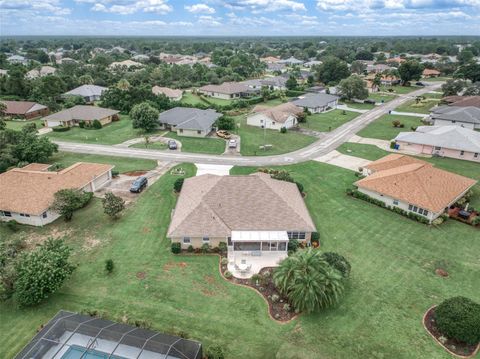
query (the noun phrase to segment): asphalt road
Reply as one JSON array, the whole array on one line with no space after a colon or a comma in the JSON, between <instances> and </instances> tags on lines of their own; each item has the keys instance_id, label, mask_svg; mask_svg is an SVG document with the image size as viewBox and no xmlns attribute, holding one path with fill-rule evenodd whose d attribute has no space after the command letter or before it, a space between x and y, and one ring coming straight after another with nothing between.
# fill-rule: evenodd
<instances>
[{"instance_id":1,"label":"asphalt road","mask_svg":"<svg viewBox=\"0 0 480 359\"><path fill-rule=\"evenodd\" d=\"M258 166L281 165L297 163L317 158L330 152L335 149L373 121L411 99L428 92L438 89L443 83L439 82L404 95L400 96L357 117L351 121L326 134L322 138L310 145L296 151L281 155L263 156L236 156L199 154L163 151L134 148L124 148L108 145L55 141L59 146L60 151L80 153L150 159L164 161L184 162L210 164L218 164L242 166Z\"/></svg>"}]
</instances>

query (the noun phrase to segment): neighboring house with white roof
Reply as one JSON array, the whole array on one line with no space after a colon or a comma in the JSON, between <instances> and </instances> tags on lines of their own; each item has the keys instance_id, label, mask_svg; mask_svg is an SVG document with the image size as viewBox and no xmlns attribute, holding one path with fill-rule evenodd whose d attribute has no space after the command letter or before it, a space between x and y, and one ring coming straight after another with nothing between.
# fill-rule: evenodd
<instances>
[{"instance_id":1,"label":"neighboring house with white roof","mask_svg":"<svg viewBox=\"0 0 480 359\"><path fill-rule=\"evenodd\" d=\"M198 92L208 96L216 98L229 100L230 99L236 99L247 96L251 93L251 89L246 85L242 83L238 82L225 82L219 85L207 85L199 88Z\"/></svg>"},{"instance_id":2,"label":"neighboring house with white roof","mask_svg":"<svg viewBox=\"0 0 480 359\"><path fill-rule=\"evenodd\" d=\"M286 90L286 83L287 79L281 76L276 76L272 77L266 77L259 79L253 79L240 82L253 90L259 90L264 87L268 87L269 89L276 90Z\"/></svg>"},{"instance_id":3,"label":"neighboring house with white roof","mask_svg":"<svg viewBox=\"0 0 480 359\"><path fill-rule=\"evenodd\" d=\"M81 121L91 124L97 119L103 125L108 124L117 119L119 111L101 107L88 105L76 105L74 107L57 112L43 118L46 127L66 126L67 127L78 126Z\"/></svg>"},{"instance_id":4,"label":"neighboring house with white roof","mask_svg":"<svg viewBox=\"0 0 480 359\"><path fill-rule=\"evenodd\" d=\"M55 74L56 70L57 69L51 66L41 66L40 68L34 69L31 70L26 73L26 77L30 79L33 79L50 75Z\"/></svg>"},{"instance_id":5,"label":"neighboring house with white roof","mask_svg":"<svg viewBox=\"0 0 480 359\"><path fill-rule=\"evenodd\" d=\"M160 113L158 122L162 128L174 131L180 136L199 137L205 137L212 131L216 120L223 115L212 109L203 110L194 108L180 107L176 107Z\"/></svg>"},{"instance_id":6,"label":"neighboring house with white roof","mask_svg":"<svg viewBox=\"0 0 480 359\"><path fill-rule=\"evenodd\" d=\"M183 91L181 90L168 88L168 87L153 86L152 88L152 92L156 95L164 94L162 95L164 95L172 101L179 101L181 100L183 95Z\"/></svg>"},{"instance_id":7,"label":"neighboring house with white roof","mask_svg":"<svg viewBox=\"0 0 480 359\"><path fill-rule=\"evenodd\" d=\"M291 101L293 104L302 108L306 108L312 113L318 113L325 112L332 109L336 108L338 104L339 97L334 95L322 93L307 93L307 94L300 96L295 100Z\"/></svg>"},{"instance_id":8,"label":"neighboring house with white roof","mask_svg":"<svg viewBox=\"0 0 480 359\"><path fill-rule=\"evenodd\" d=\"M433 108L428 118L429 122L433 123L433 125L438 126L454 125L463 127L471 129L480 129L480 108L471 106L466 107L450 106L441 106Z\"/></svg>"},{"instance_id":9,"label":"neighboring house with white roof","mask_svg":"<svg viewBox=\"0 0 480 359\"><path fill-rule=\"evenodd\" d=\"M7 76L8 74L8 70L0 69L0 76Z\"/></svg>"},{"instance_id":10,"label":"neighboring house with white roof","mask_svg":"<svg viewBox=\"0 0 480 359\"><path fill-rule=\"evenodd\" d=\"M105 87L94 85L83 85L78 87L63 94L64 97L69 96L80 96L84 98L87 103L92 103L92 102L100 100L102 93L108 89Z\"/></svg>"},{"instance_id":11,"label":"neighboring house with white roof","mask_svg":"<svg viewBox=\"0 0 480 359\"><path fill-rule=\"evenodd\" d=\"M234 268L240 264L252 264L260 260L264 266L276 266L280 261L288 256L288 242L294 239L306 244L310 243L311 235L316 229L302 196L295 183L272 179L269 174L257 173L251 175L235 176L220 176L208 174L185 179L167 233L167 237L180 244L183 249L199 248L205 243L217 248L222 242L227 244L230 270L235 273ZM261 266L252 270L250 275L259 270Z\"/></svg>"},{"instance_id":12,"label":"neighboring house with white roof","mask_svg":"<svg viewBox=\"0 0 480 359\"><path fill-rule=\"evenodd\" d=\"M311 60L307 62L302 65L308 68L312 67L313 66L320 65L324 62L317 60Z\"/></svg>"},{"instance_id":13,"label":"neighboring house with white roof","mask_svg":"<svg viewBox=\"0 0 480 359\"><path fill-rule=\"evenodd\" d=\"M292 56L292 57L285 59L279 60L278 63L283 64L285 64L289 66L300 65L304 64L304 61L302 60L296 59L296 58Z\"/></svg>"},{"instance_id":14,"label":"neighboring house with white roof","mask_svg":"<svg viewBox=\"0 0 480 359\"><path fill-rule=\"evenodd\" d=\"M61 216L50 208L53 203L55 193L63 189L71 189L89 192L94 192L105 186L112 178L111 170L115 166L104 164L78 162L65 169L57 171L49 171L50 164L32 163L22 168L15 168L0 174L0 221L7 221L14 220L20 223L36 226L42 226L52 222Z\"/></svg>"},{"instance_id":15,"label":"neighboring house with white roof","mask_svg":"<svg viewBox=\"0 0 480 359\"><path fill-rule=\"evenodd\" d=\"M11 64L21 64L25 65L29 62L28 61L24 56L18 55L12 55L7 58L7 62L8 62Z\"/></svg>"},{"instance_id":16,"label":"neighboring house with white roof","mask_svg":"<svg viewBox=\"0 0 480 359\"><path fill-rule=\"evenodd\" d=\"M465 195L478 181L436 168L430 163L408 156L397 154L390 154L365 166L364 173L368 176L355 182L359 192L384 203L386 207L394 207L423 216L430 222L441 215L454 203Z\"/></svg>"},{"instance_id":17,"label":"neighboring house with white roof","mask_svg":"<svg viewBox=\"0 0 480 359\"><path fill-rule=\"evenodd\" d=\"M142 54L139 54L134 56L133 55L132 60L137 61L144 62L149 61L150 57L146 55Z\"/></svg>"},{"instance_id":18,"label":"neighboring house with white roof","mask_svg":"<svg viewBox=\"0 0 480 359\"><path fill-rule=\"evenodd\" d=\"M291 128L297 125L297 115L303 112L303 108L297 106L291 103L285 103L280 105L272 107L256 105L252 112L247 118L247 124L253 126L275 130L279 130L282 128Z\"/></svg>"},{"instance_id":19,"label":"neighboring house with white roof","mask_svg":"<svg viewBox=\"0 0 480 359\"><path fill-rule=\"evenodd\" d=\"M111 70L127 69L134 68L139 68L144 66L142 63L130 60L123 60L125 61L117 62L113 62L107 67Z\"/></svg>"},{"instance_id":20,"label":"neighboring house with white roof","mask_svg":"<svg viewBox=\"0 0 480 359\"><path fill-rule=\"evenodd\" d=\"M398 134L395 140L399 150L405 150L420 154L426 154L480 162L480 132L454 125L448 126L419 126L415 132L402 132Z\"/></svg>"}]
</instances>

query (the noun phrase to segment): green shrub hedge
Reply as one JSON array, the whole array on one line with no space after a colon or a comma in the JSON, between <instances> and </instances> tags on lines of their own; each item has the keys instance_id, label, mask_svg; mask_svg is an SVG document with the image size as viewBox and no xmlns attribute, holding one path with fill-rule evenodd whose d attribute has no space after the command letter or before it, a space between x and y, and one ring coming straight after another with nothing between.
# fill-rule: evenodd
<instances>
[{"instance_id":1,"label":"green shrub hedge","mask_svg":"<svg viewBox=\"0 0 480 359\"><path fill-rule=\"evenodd\" d=\"M336 269L341 273L344 278L348 278L350 274L351 268L351 266L347 259L343 256L337 253L333 252L325 252L321 254L324 260L328 262L330 266Z\"/></svg>"},{"instance_id":2,"label":"green shrub hedge","mask_svg":"<svg viewBox=\"0 0 480 359\"><path fill-rule=\"evenodd\" d=\"M466 343L470 345L477 345L480 341L480 305L466 297L459 296L447 299L435 308L435 319L438 330L444 335L449 338L455 339Z\"/></svg>"},{"instance_id":3,"label":"green shrub hedge","mask_svg":"<svg viewBox=\"0 0 480 359\"><path fill-rule=\"evenodd\" d=\"M56 126L52 127L52 129L54 132L64 132L70 130L70 127L66 126Z\"/></svg>"},{"instance_id":4,"label":"green shrub hedge","mask_svg":"<svg viewBox=\"0 0 480 359\"><path fill-rule=\"evenodd\" d=\"M173 254L179 254L181 251L181 243L177 242L173 242L171 245L171 250Z\"/></svg>"}]
</instances>

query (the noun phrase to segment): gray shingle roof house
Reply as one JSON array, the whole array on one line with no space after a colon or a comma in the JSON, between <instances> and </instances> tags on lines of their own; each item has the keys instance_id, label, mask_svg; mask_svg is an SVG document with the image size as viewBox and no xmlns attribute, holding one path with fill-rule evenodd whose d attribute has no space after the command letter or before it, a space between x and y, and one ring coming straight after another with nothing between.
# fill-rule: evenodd
<instances>
[{"instance_id":1,"label":"gray shingle roof house","mask_svg":"<svg viewBox=\"0 0 480 359\"><path fill-rule=\"evenodd\" d=\"M317 113L324 112L330 109L336 108L339 98L338 96L328 94L320 93L308 93L292 101L291 102L297 106L308 109L311 113Z\"/></svg>"},{"instance_id":2,"label":"gray shingle roof house","mask_svg":"<svg viewBox=\"0 0 480 359\"><path fill-rule=\"evenodd\" d=\"M204 110L194 108L180 107L176 107L159 114L159 122L163 127L177 132L178 135L183 136L205 137L210 133L216 120L223 115L212 109Z\"/></svg>"},{"instance_id":3,"label":"gray shingle roof house","mask_svg":"<svg viewBox=\"0 0 480 359\"><path fill-rule=\"evenodd\" d=\"M293 57L291 57L287 59L283 59L279 61L278 62L278 63L290 65L300 65L304 63L304 61L302 60L297 59L292 56Z\"/></svg>"},{"instance_id":4,"label":"gray shingle roof house","mask_svg":"<svg viewBox=\"0 0 480 359\"><path fill-rule=\"evenodd\" d=\"M119 112L120 111L88 105L76 105L74 107L57 112L45 117L44 116L45 126L49 127L62 126L66 126L70 127L78 125L80 121L83 121L89 123L95 120L99 120L103 126L113 121Z\"/></svg>"},{"instance_id":5,"label":"gray shingle roof house","mask_svg":"<svg viewBox=\"0 0 480 359\"><path fill-rule=\"evenodd\" d=\"M198 90L199 92L212 97L224 99L233 99L242 97L247 95L251 92L250 88L246 85L242 83L238 82L225 82L217 86L213 84L200 87Z\"/></svg>"},{"instance_id":6,"label":"gray shingle roof house","mask_svg":"<svg viewBox=\"0 0 480 359\"><path fill-rule=\"evenodd\" d=\"M102 94L108 88L104 87L95 85L83 85L78 87L63 94L63 96L80 96L84 98L87 103L90 103L99 100Z\"/></svg>"},{"instance_id":7,"label":"gray shingle roof house","mask_svg":"<svg viewBox=\"0 0 480 359\"><path fill-rule=\"evenodd\" d=\"M473 161L480 162L480 132L459 126L451 125L445 126L419 126L415 132L402 132L398 134L395 140L401 150L408 150L415 153L432 154L440 156L455 158Z\"/></svg>"},{"instance_id":8,"label":"gray shingle roof house","mask_svg":"<svg viewBox=\"0 0 480 359\"><path fill-rule=\"evenodd\" d=\"M435 126L454 125L460 126L472 129L480 129L480 108L475 107L471 106L467 107L447 106L440 106L433 109L430 114L430 120Z\"/></svg>"}]
</instances>

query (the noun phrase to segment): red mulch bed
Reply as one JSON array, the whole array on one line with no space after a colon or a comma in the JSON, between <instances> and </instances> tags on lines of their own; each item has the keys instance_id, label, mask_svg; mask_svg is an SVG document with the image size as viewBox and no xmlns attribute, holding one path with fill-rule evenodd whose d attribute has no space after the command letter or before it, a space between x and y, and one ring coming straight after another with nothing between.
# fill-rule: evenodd
<instances>
[{"instance_id":1,"label":"red mulch bed","mask_svg":"<svg viewBox=\"0 0 480 359\"><path fill-rule=\"evenodd\" d=\"M259 274L263 276L266 272L270 272L269 280L265 283L259 283L258 286L249 279L241 279L233 277L231 278L224 278L233 283L246 286L253 288L262 295L267 302L269 307L269 312L272 319L282 322L287 322L295 318L299 314L294 312L292 304L289 311L284 309L285 304L289 304L287 298L279 293L273 283L272 277L274 268L272 267L266 267L261 270ZM220 264L222 275L227 271L227 265ZM276 302L272 301L272 295L277 295L280 299ZM226 258L225 256L220 258Z\"/></svg>"},{"instance_id":2,"label":"red mulch bed","mask_svg":"<svg viewBox=\"0 0 480 359\"><path fill-rule=\"evenodd\" d=\"M434 315L435 311L435 307L431 307L427 312L424 317L423 322L424 326L428 331L437 341L440 344L448 351L452 354L464 358L470 358L476 355L480 346L480 344L476 345L469 345L463 342L453 339L447 338L441 334L436 326Z\"/></svg>"},{"instance_id":3,"label":"red mulch bed","mask_svg":"<svg viewBox=\"0 0 480 359\"><path fill-rule=\"evenodd\" d=\"M125 172L122 174L129 176L141 176L147 173L147 171L131 171L129 172Z\"/></svg>"},{"instance_id":4,"label":"red mulch bed","mask_svg":"<svg viewBox=\"0 0 480 359\"><path fill-rule=\"evenodd\" d=\"M462 208L456 207L452 208L450 208L448 209L448 213L449 217L464 223L471 224L475 217L480 216L480 213L473 211L468 219L465 219L459 216L458 214L461 209Z\"/></svg>"}]
</instances>

